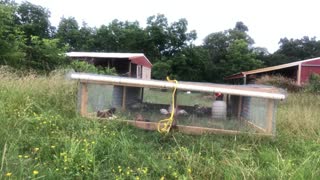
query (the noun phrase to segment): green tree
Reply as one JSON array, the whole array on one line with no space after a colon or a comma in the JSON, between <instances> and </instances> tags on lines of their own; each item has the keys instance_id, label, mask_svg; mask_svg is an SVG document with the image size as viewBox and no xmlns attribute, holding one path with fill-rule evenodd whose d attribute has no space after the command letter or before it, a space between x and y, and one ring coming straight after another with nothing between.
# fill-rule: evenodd
<instances>
[{"instance_id":1,"label":"green tree","mask_svg":"<svg viewBox=\"0 0 320 180\"><path fill-rule=\"evenodd\" d=\"M157 79L163 80L167 78L165 77L171 74L169 74L171 71L171 65L167 62L163 62L159 61L155 63L154 62L152 69L152 78Z\"/></svg>"},{"instance_id":2,"label":"green tree","mask_svg":"<svg viewBox=\"0 0 320 180\"><path fill-rule=\"evenodd\" d=\"M225 63L226 67L225 72L223 72L224 76L230 75L238 72L251 70L254 69L259 68L263 66L263 62L257 59L256 58L256 54L254 53L249 49L248 50L248 45L246 41L243 39L239 39L241 40L235 40L230 46L227 54Z\"/></svg>"},{"instance_id":3,"label":"green tree","mask_svg":"<svg viewBox=\"0 0 320 180\"><path fill-rule=\"evenodd\" d=\"M120 52L145 52L147 51L145 47L146 43L146 34L144 30L140 27L138 21L132 22L127 21L123 22L116 19L115 18L108 26L102 25L97 31L95 39L97 49L100 51L111 52L109 51Z\"/></svg>"},{"instance_id":4,"label":"green tree","mask_svg":"<svg viewBox=\"0 0 320 180\"><path fill-rule=\"evenodd\" d=\"M65 55L66 49L66 47L62 48L59 45L59 39L44 39L37 36L32 36L31 39L31 43L26 48L26 54L27 52L26 60L24 64L24 68L32 69L36 70L40 72L49 72L59 67L63 66L67 63Z\"/></svg>"},{"instance_id":5,"label":"green tree","mask_svg":"<svg viewBox=\"0 0 320 180\"><path fill-rule=\"evenodd\" d=\"M184 48L178 53L170 59L171 65L171 74L175 77L180 80L189 81L203 81L204 77L205 61L206 63L207 57L206 58L207 53L200 47L190 46L185 48Z\"/></svg>"},{"instance_id":6,"label":"green tree","mask_svg":"<svg viewBox=\"0 0 320 180\"><path fill-rule=\"evenodd\" d=\"M82 24L82 26L79 31L80 36L79 41L79 46L77 50L82 51L96 51L95 45L95 41L96 29L94 28L89 27L84 21Z\"/></svg>"},{"instance_id":7,"label":"green tree","mask_svg":"<svg viewBox=\"0 0 320 180\"><path fill-rule=\"evenodd\" d=\"M320 55L320 41L317 41L315 37L311 38L307 37L309 36L304 36L303 38L299 39L295 39L281 38L279 42L280 47L277 51L264 57L262 59L265 63L267 66L271 66L288 63L300 60L302 60L310 58L319 57Z\"/></svg>"},{"instance_id":8,"label":"green tree","mask_svg":"<svg viewBox=\"0 0 320 180\"><path fill-rule=\"evenodd\" d=\"M193 30L189 32L187 30L188 23L186 19L182 18L175 22L168 24L168 20L162 13L157 15L151 16L147 19L147 24L146 31L148 35L148 42L151 46L148 51L152 51L151 56L155 59L161 60L164 57L171 57L173 56L192 43L197 37L196 31Z\"/></svg>"},{"instance_id":9,"label":"green tree","mask_svg":"<svg viewBox=\"0 0 320 180\"><path fill-rule=\"evenodd\" d=\"M50 11L47 9L41 6L32 4L32 3L26 1L19 5L19 6L17 10L16 22L24 33L30 42L31 36L37 36L41 38L48 38L53 36L53 31L52 33L53 28L49 20L50 15Z\"/></svg>"},{"instance_id":10,"label":"green tree","mask_svg":"<svg viewBox=\"0 0 320 180\"><path fill-rule=\"evenodd\" d=\"M14 25L14 21L15 5L14 5L10 3L6 3L2 2L1 4L0 2L0 65L8 65L18 67L25 55L22 49L24 46L24 37L22 33L17 26Z\"/></svg>"},{"instance_id":11,"label":"green tree","mask_svg":"<svg viewBox=\"0 0 320 180\"><path fill-rule=\"evenodd\" d=\"M247 34L248 28L243 22L237 22L234 28L220 32L210 34L205 38L204 42L204 46L207 50L209 54L209 59L207 63L206 70L206 80L209 81L221 82L225 76L226 76L242 71L244 71L260 67L264 66L261 60L257 60L258 50L251 47L254 43L253 39Z\"/></svg>"},{"instance_id":12,"label":"green tree","mask_svg":"<svg viewBox=\"0 0 320 180\"><path fill-rule=\"evenodd\" d=\"M150 53L152 57L152 59L157 59L161 60L163 54L167 47L169 43L168 33L168 21L166 17L162 14L158 14L157 16L154 15L147 18L147 25L146 29L145 29L148 35L148 43L153 47L149 50L153 53Z\"/></svg>"},{"instance_id":13,"label":"green tree","mask_svg":"<svg viewBox=\"0 0 320 180\"><path fill-rule=\"evenodd\" d=\"M79 26L75 18L74 17L70 17L66 18L62 17L58 26L56 37L60 39L61 42L69 46L70 48L70 50L75 50L79 49L80 44L79 42L81 39L79 28Z\"/></svg>"}]
</instances>

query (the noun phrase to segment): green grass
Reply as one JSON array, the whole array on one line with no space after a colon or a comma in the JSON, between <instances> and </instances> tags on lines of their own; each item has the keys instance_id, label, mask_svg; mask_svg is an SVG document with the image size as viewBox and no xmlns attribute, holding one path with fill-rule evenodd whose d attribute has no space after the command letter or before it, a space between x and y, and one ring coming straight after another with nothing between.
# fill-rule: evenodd
<instances>
[{"instance_id":1,"label":"green grass","mask_svg":"<svg viewBox=\"0 0 320 180\"><path fill-rule=\"evenodd\" d=\"M61 76L39 77L31 75L20 78L13 74L0 71L0 137L1 179L160 179L164 176L164 179L318 179L320 175L320 97L312 94L290 94L287 100L280 103L277 115L277 134L275 138L264 138L247 135L234 136L212 135L194 136L178 133L174 133L164 136L156 132L145 131L117 122L95 121L79 117L76 111L77 84L63 80Z\"/></svg>"}]
</instances>

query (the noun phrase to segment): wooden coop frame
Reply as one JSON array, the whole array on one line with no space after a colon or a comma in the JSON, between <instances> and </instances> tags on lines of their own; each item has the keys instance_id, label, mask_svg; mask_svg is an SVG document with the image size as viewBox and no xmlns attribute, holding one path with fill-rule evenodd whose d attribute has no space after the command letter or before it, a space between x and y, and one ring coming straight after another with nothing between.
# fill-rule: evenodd
<instances>
[{"instance_id":1,"label":"wooden coop frame","mask_svg":"<svg viewBox=\"0 0 320 180\"><path fill-rule=\"evenodd\" d=\"M152 80L145 80L132 78L112 76L88 74L84 73L71 73L71 78L75 80L79 80L81 89L80 113L82 117L88 117L87 107L88 101L88 84L110 85L117 86L123 86L125 91L127 87L152 88L163 89L172 89L175 87L179 90L215 93L218 92L226 95L223 101L227 101L233 95L239 96L237 104L237 118L249 126L255 129L256 133L252 133L254 134L266 136L273 136L273 122L275 106L274 107L275 102L286 98L285 94L282 90L272 87L267 86L265 87L261 87L237 85L228 85L208 83L190 82L180 82L177 84L168 81ZM242 103L244 97L255 97L267 99L267 107L266 128L262 128L247 120L241 115ZM244 132L236 130L219 129L213 128L179 125L178 125L174 128L180 132L188 134L202 134L206 133L219 134L243 134ZM129 120L124 120L122 121L137 127L148 130L157 130L158 123L154 122L149 122ZM122 110L126 110L125 103L125 92L122 101Z\"/></svg>"}]
</instances>

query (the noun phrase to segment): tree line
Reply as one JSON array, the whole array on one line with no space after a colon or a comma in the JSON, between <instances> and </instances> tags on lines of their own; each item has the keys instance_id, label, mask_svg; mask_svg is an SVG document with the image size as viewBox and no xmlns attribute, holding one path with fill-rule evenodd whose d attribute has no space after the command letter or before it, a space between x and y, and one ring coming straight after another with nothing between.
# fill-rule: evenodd
<instances>
[{"instance_id":1,"label":"tree line","mask_svg":"<svg viewBox=\"0 0 320 180\"><path fill-rule=\"evenodd\" d=\"M223 77L242 71L268 66L276 65L314 57L320 56L320 42L314 37L310 38L306 36L299 39L289 39L285 37L279 40L279 49L273 53L269 53L266 48L254 46L254 39L248 35L249 28L242 22L237 22L234 27L220 32L213 32L205 37L203 44L199 45L194 45L197 35L196 30L188 31L188 21L183 18L170 23L165 15L159 14L148 17L146 27L141 27L139 22L121 21L116 19L109 23L98 27L89 27L84 21L80 26L74 17L62 17L57 28L52 26L49 20L51 12L46 8L26 1L18 4L10 0L0 0L0 65L7 65L19 69L35 70L41 72L49 72L57 68L61 68L69 63L64 54L68 51L115 52L144 53L153 64L152 77L158 79L164 79L167 74L179 80L218 82L223 81Z\"/></svg>"}]
</instances>

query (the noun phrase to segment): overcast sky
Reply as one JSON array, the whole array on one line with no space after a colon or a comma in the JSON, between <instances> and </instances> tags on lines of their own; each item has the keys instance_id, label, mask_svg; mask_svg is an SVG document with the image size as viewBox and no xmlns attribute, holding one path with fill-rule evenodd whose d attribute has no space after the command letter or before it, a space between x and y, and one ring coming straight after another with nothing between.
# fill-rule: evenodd
<instances>
[{"instance_id":1,"label":"overcast sky","mask_svg":"<svg viewBox=\"0 0 320 180\"><path fill-rule=\"evenodd\" d=\"M29 2L48 8L51 12L51 21L52 25L57 26L62 16L67 17L72 16L78 20L80 26L84 20L91 27L98 27L103 24L107 24L114 19L134 21L138 20L141 26L145 26L147 17L160 13L165 15L168 18L169 22L176 21L181 18L186 18L189 24L188 30L196 30L198 37L196 44L201 44L206 35L211 33L225 30L234 27L237 21L242 21L249 27L249 34L255 41L255 46L266 47L270 53L278 49L278 43L280 39L284 37L293 38L301 38L306 35L310 37L320 37L320 15L319 10L320 0L219 0L128 0L29 0ZM15 0L19 3L22 0Z\"/></svg>"}]
</instances>

